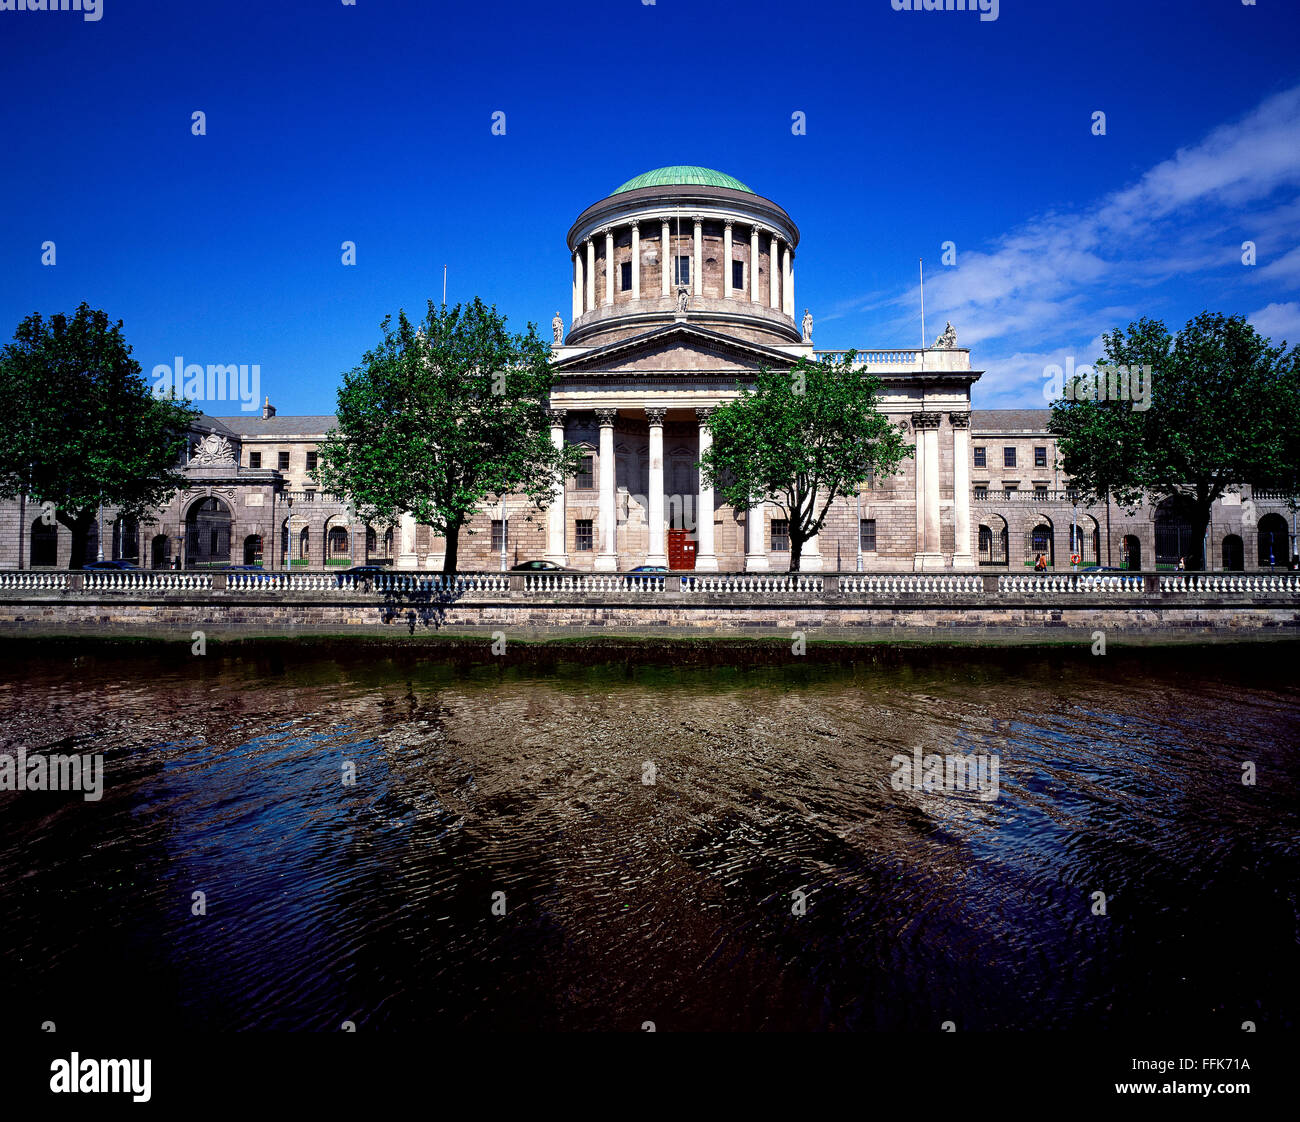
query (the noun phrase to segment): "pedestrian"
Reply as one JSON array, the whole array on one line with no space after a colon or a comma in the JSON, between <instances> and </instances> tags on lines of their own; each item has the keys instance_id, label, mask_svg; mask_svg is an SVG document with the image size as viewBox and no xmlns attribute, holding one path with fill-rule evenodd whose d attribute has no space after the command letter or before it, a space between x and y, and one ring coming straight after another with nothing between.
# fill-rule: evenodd
<instances>
[{"instance_id":1,"label":"pedestrian","mask_svg":"<svg viewBox=\"0 0 1300 1122\"><path fill-rule=\"evenodd\" d=\"M1186 567L1185 562L1185 557L1180 556L1177 563L1177 571L1184 571Z\"/></svg>"},{"instance_id":2,"label":"pedestrian","mask_svg":"<svg viewBox=\"0 0 1300 1122\"><path fill-rule=\"evenodd\" d=\"M1300 571L1300 554L1293 554L1290 565L1290 571Z\"/></svg>"},{"instance_id":3,"label":"pedestrian","mask_svg":"<svg viewBox=\"0 0 1300 1122\"><path fill-rule=\"evenodd\" d=\"M1047 567L1046 559L1044 554L1040 553L1035 557L1034 570L1037 572L1044 572Z\"/></svg>"}]
</instances>

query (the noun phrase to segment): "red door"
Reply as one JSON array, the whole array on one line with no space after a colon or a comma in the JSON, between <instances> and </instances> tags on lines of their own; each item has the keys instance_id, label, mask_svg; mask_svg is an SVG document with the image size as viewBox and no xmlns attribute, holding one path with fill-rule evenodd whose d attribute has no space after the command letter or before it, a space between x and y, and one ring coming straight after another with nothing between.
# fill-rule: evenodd
<instances>
[{"instance_id":1,"label":"red door","mask_svg":"<svg viewBox=\"0 0 1300 1122\"><path fill-rule=\"evenodd\" d=\"M669 568L675 570L693 570L695 566L695 560L697 543L689 538L689 531L682 529L669 529L668 534L667 552Z\"/></svg>"}]
</instances>

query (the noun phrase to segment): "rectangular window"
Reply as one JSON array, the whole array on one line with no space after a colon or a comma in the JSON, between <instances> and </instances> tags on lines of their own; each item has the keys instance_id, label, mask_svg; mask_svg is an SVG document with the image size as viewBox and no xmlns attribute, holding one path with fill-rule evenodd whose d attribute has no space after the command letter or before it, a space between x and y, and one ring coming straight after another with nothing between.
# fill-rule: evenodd
<instances>
[{"instance_id":1,"label":"rectangular window","mask_svg":"<svg viewBox=\"0 0 1300 1122\"><path fill-rule=\"evenodd\" d=\"M588 455L581 457L575 479L575 489L593 489L595 485L594 476L594 456Z\"/></svg>"},{"instance_id":2,"label":"rectangular window","mask_svg":"<svg viewBox=\"0 0 1300 1122\"><path fill-rule=\"evenodd\" d=\"M318 460L317 458L318 454L314 451L310 451L306 453L306 468L308 472L316 472Z\"/></svg>"},{"instance_id":3,"label":"rectangular window","mask_svg":"<svg viewBox=\"0 0 1300 1122\"><path fill-rule=\"evenodd\" d=\"M621 263L620 270L621 290L626 292L631 290L632 286L632 265L630 261Z\"/></svg>"},{"instance_id":4,"label":"rectangular window","mask_svg":"<svg viewBox=\"0 0 1300 1122\"><path fill-rule=\"evenodd\" d=\"M1016 447L1004 447L1004 467L1009 468L1017 467L1016 452Z\"/></svg>"},{"instance_id":5,"label":"rectangular window","mask_svg":"<svg viewBox=\"0 0 1300 1122\"><path fill-rule=\"evenodd\" d=\"M498 553L507 548L508 527L501 519L493 519L491 523L491 547L493 551Z\"/></svg>"},{"instance_id":6,"label":"rectangular window","mask_svg":"<svg viewBox=\"0 0 1300 1122\"><path fill-rule=\"evenodd\" d=\"M732 261L732 289L744 292L744 263L740 261Z\"/></svg>"},{"instance_id":7,"label":"rectangular window","mask_svg":"<svg viewBox=\"0 0 1300 1122\"><path fill-rule=\"evenodd\" d=\"M983 468L987 467L986 451L985 447L973 447L974 467Z\"/></svg>"},{"instance_id":8,"label":"rectangular window","mask_svg":"<svg viewBox=\"0 0 1300 1122\"><path fill-rule=\"evenodd\" d=\"M261 452L249 452L249 469L261 469Z\"/></svg>"},{"instance_id":9,"label":"rectangular window","mask_svg":"<svg viewBox=\"0 0 1300 1122\"><path fill-rule=\"evenodd\" d=\"M771 524L771 551L789 551L790 547L789 529L788 520L782 519L772 519Z\"/></svg>"},{"instance_id":10,"label":"rectangular window","mask_svg":"<svg viewBox=\"0 0 1300 1122\"><path fill-rule=\"evenodd\" d=\"M593 551L593 521L589 519L578 519L575 523L575 550L581 552Z\"/></svg>"},{"instance_id":11,"label":"rectangular window","mask_svg":"<svg viewBox=\"0 0 1300 1122\"><path fill-rule=\"evenodd\" d=\"M1018 491L1018 486L1015 484L1011 484L1004 487L1004 498L1012 498Z\"/></svg>"},{"instance_id":12,"label":"rectangular window","mask_svg":"<svg viewBox=\"0 0 1300 1122\"><path fill-rule=\"evenodd\" d=\"M675 283L681 285L686 285L690 283L690 264L691 260L689 256L678 256L676 259L676 279Z\"/></svg>"},{"instance_id":13,"label":"rectangular window","mask_svg":"<svg viewBox=\"0 0 1300 1122\"><path fill-rule=\"evenodd\" d=\"M290 452L278 452L278 469L282 471L287 471L290 467Z\"/></svg>"},{"instance_id":14,"label":"rectangular window","mask_svg":"<svg viewBox=\"0 0 1300 1122\"><path fill-rule=\"evenodd\" d=\"M988 489L987 485L976 485L974 488L974 498L978 501L983 501L988 499Z\"/></svg>"},{"instance_id":15,"label":"rectangular window","mask_svg":"<svg viewBox=\"0 0 1300 1122\"><path fill-rule=\"evenodd\" d=\"M1035 484L1034 489L1035 498L1043 500L1048 499L1048 487L1045 485Z\"/></svg>"},{"instance_id":16,"label":"rectangular window","mask_svg":"<svg viewBox=\"0 0 1300 1122\"><path fill-rule=\"evenodd\" d=\"M1034 452L1034 467L1047 467L1047 449L1044 447L1035 447Z\"/></svg>"},{"instance_id":17,"label":"rectangular window","mask_svg":"<svg viewBox=\"0 0 1300 1122\"><path fill-rule=\"evenodd\" d=\"M860 549L864 552L876 552L876 521L872 519L860 519Z\"/></svg>"}]
</instances>

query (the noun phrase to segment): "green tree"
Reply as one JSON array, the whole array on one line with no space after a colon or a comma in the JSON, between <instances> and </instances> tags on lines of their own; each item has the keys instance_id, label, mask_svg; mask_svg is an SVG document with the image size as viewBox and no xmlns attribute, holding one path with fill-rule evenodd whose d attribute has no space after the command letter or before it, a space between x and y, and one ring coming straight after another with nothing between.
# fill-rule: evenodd
<instances>
[{"instance_id":1,"label":"green tree","mask_svg":"<svg viewBox=\"0 0 1300 1122\"><path fill-rule=\"evenodd\" d=\"M1204 540L1214 501L1245 483L1292 483L1297 469L1296 415L1300 414L1300 349L1270 344L1241 317L1206 312L1193 318L1173 337L1162 322L1144 318L1103 336L1105 356L1098 360L1100 378L1075 380L1073 393L1053 405L1048 428L1058 436L1065 469L1082 495L1096 502L1111 494L1132 513L1145 499L1157 504L1169 498L1190 526L1193 540L1187 567L1204 569ZM1111 395L1106 380L1110 368L1149 369L1150 399L1146 409Z\"/></svg>"},{"instance_id":2,"label":"green tree","mask_svg":"<svg viewBox=\"0 0 1300 1122\"><path fill-rule=\"evenodd\" d=\"M179 464L194 410L186 404L153 396L121 332L122 324L83 303L71 318L58 313L46 321L37 313L25 319L0 353L0 498L24 495L38 504L51 503L58 521L71 531L71 568L82 568L90 532L101 506L116 507L121 513L138 517L163 504L187 484Z\"/></svg>"},{"instance_id":3,"label":"green tree","mask_svg":"<svg viewBox=\"0 0 1300 1122\"><path fill-rule=\"evenodd\" d=\"M855 351L839 358L816 361L802 356L788 372L760 369L752 387L743 387L739 398L716 410L708 422L713 442L700 461L706 479L734 509L742 509L759 500L767 500L783 512L789 524L791 550L790 571L799 571L804 543L819 532L834 498L854 496L859 485L874 477L892 474L913 451L897 428L879 411L880 380L855 367Z\"/></svg>"},{"instance_id":4,"label":"green tree","mask_svg":"<svg viewBox=\"0 0 1300 1122\"><path fill-rule=\"evenodd\" d=\"M426 319L417 326L403 312L382 322L383 338L345 378L337 397L337 427L321 445L316 476L323 488L344 495L363 518L393 524L405 511L446 538L444 572L456 572L460 531L486 500L521 491L543 509L552 499L556 474L572 474L579 456L575 447L555 448L550 440L549 395L553 383L549 346L540 340L532 323L524 334L508 333L505 318L476 298L470 304L449 309L429 301Z\"/></svg>"}]
</instances>

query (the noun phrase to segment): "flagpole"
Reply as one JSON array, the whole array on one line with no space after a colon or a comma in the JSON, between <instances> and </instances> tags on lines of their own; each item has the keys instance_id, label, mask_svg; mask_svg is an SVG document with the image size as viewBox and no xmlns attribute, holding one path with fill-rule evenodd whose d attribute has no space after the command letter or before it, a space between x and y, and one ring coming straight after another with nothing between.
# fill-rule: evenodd
<instances>
[{"instance_id":1,"label":"flagpole","mask_svg":"<svg viewBox=\"0 0 1300 1122\"><path fill-rule=\"evenodd\" d=\"M926 336L924 324L924 290L923 259L918 259L918 263L920 274L920 295L921 317L921 365L923 370L924 364L924 353L926 345Z\"/></svg>"},{"instance_id":2,"label":"flagpole","mask_svg":"<svg viewBox=\"0 0 1300 1122\"><path fill-rule=\"evenodd\" d=\"M442 304L445 308L446 302L447 276L447 265L444 265L444 278Z\"/></svg>"}]
</instances>

